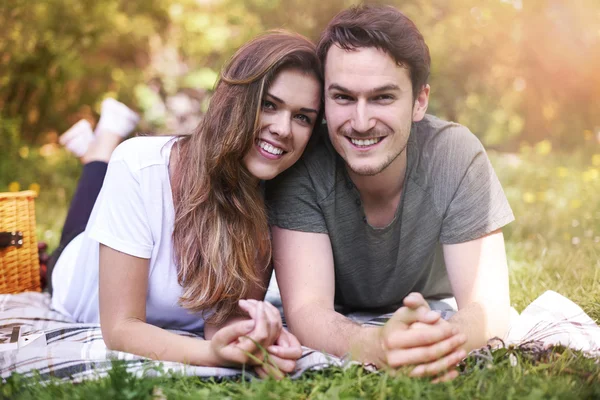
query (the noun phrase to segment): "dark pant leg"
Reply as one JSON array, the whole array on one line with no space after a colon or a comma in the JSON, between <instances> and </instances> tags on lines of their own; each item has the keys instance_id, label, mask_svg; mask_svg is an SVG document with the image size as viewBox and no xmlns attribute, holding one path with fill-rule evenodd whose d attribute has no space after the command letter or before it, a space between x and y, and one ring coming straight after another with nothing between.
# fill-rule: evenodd
<instances>
[{"instance_id":1,"label":"dark pant leg","mask_svg":"<svg viewBox=\"0 0 600 400\"><path fill-rule=\"evenodd\" d=\"M69 208L61 236L60 242L58 247L53 253L48 261L47 278L49 292L52 293L52 282L51 278L54 267L64 248L77 236L84 231L101 188L106 174L108 164L105 162L95 161L84 165L77 187Z\"/></svg>"}]
</instances>

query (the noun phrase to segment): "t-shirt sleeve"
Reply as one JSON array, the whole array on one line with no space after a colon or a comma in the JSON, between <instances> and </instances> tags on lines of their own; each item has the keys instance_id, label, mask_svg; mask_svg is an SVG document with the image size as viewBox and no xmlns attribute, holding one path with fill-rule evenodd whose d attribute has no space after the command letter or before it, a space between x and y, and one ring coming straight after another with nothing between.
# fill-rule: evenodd
<instances>
[{"instance_id":1,"label":"t-shirt sleeve","mask_svg":"<svg viewBox=\"0 0 600 400\"><path fill-rule=\"evenodd\" d=\"M460 135L464 139L449 148L451 153L453 148L461 152L460 156L455 153L456 164L450 169L463 176L457 179L458 185L446 209L443 219L440 237L441 244L457 244L480 238L504 226L514 220L514 216L497 176L483 147L479 141L474 135L467 131L466 135ZM453 157L447 153L448 160L451 164Z\"/></svg>"},{"instance_id":2,"label":"t-shirt sleeve","mask_svg":"<svg viewBox=\"0 0 600 400\"><path fill-rule=\"evenodd\" d=\"M100 243L124 253L141 258L150 258L153 247L153 240L148 218L141 195L140 182L125 160L119 158L115 159L113 152L113 159L110 161L98 201L95 218L89 231L89 236Z\"/></svg>"},{"instance_id":3,"label":"t-shirt sleeve","mask_svg":"<svg viewBox=\"0 0 600 400\"><path fill-rule=\"evenodd\" d=\"M304 161L300 160L292 167L272 180L267 182L265 195L268 214L270 224L285 229L316 233L327 233L328 231L322 210L318 203L314 185Z\"/></svg>"}]
</instances>

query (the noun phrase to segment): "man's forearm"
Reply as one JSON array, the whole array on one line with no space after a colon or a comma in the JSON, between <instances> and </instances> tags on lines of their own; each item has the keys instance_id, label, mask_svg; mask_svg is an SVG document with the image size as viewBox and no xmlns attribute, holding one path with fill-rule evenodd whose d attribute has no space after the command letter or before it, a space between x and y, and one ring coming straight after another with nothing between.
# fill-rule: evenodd
<instances>
[{"instance_id":1,"label":"man's forearm","mask_svg":"<svg viewBox=\"0 0 600 400\"><path fill-rule=\"evenodd\" d=\"M349 354L355 360L367 363L378 363L379 353L379 327L364 327L356 323L334 310L311 304L309 304L286 314L289 329L300 341L305 346L340 357Z\"/></svg>"},{"instance_id":2,"label":"man's forearm","mask_svg":"<svg viewBox=\"0 0 600 400\"><path fill-rule=\"evenodd\" d=\"M461 347L468 351L485 346L490 339L494 337L498 337L503 338L509 328L510 310L510 306L504 306L486 307L478 303L472 303L458 311L454 316L450 318L449 322L459 328L459 330L467 335L467 342Z\"/></svg>"}]
</instances>

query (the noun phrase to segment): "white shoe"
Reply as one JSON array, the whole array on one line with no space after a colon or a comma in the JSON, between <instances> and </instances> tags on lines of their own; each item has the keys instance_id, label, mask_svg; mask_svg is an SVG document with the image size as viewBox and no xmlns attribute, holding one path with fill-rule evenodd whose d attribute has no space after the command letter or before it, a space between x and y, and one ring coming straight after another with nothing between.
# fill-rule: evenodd
<instances>
[{"instance_id":1,"label":"white shoe","mask_svg":"<svg viewBox=\"0 0 600 400\"><path fill-rule=\"evenodd\" d=\"M104 132L109 132L126 138L136 127L140 119L139 115L124 104L112 98L107 98L102 102L101 109L100 119L96 125L95 134L98 135Z\"/></svg>"},{"instance_id":2,"label":"white shoe","mask_svg":"<svg viewBox=\"0 0 600 400\"><path fill-rule=\"evenodd\" d=\"M94 135L90 123L86 120L82 119L75 124L59 137L59 143L76 156L78 157L82 157L88 149L89 145L94 139Z\"/></svg>"}]
</instances>

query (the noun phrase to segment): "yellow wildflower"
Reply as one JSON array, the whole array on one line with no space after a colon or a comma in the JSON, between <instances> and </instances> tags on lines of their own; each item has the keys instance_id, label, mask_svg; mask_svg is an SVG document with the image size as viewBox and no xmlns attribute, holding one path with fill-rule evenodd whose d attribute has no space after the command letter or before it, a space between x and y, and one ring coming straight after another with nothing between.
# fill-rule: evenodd
<instances>
[{"instance_id":1,"label":"yellow wildflower","mask_svg":"<svg viewBox=\"0 0 600 400\"><path fill-rule=\"evenodd\" d=\"M29 154L29 147L25 146L22 146L19 150L19 154L21 158L26 159L28 158Z\"/></svg>"},{"instance_id":2,"label":"yellow wildflower","mask_svg":"<svg viewBox=\"0 0 600 400\"><path fill-rule=\"evenodd\" d=\"M577 209L581 207L582 205L582 204L581 200L577 199L572 199L570 203L570 207L573 209Z\"/></svg>"},{"instance_id":3,"label":"yellow wildflower","mask_svg":"<svg viewBox=\"0 0 600 400\"><path fill-rule=\"evenodd\" d=\"M557 174L560 178L564 178L568 176L569 175L569 171L568 168L564 167L558 167L557 170Z\"/></svg>"},{"instance_id":4,"label":"yellow wildflower","mask_svg":"<svg viewBox=\"0 0 600 400\"><path fill-rule=\"evenodd\" d=\"M8 191L11 192L17 192L20 190L20 186L19 182L11 182L8 186Z\"/></svg>"},{"instance_id":5,"label":"yellow wildflower","mask_svg":"<svg viewBox=\"0 0 600 400\"><path fill-rule=\"evenodd\" d=\"M544 191L539 191L541 192L537 192L536 196L536 200L539 202L545 202L547 198L547 193Z\"/></svg>"},{"instance_id":6,"label":"yellow wildflower","mask_svg":"<svg viewBox=\"0 0 600 400\"><path fill-rule=\"evenodd\" d=\"M550 153L552 149L552 145L550 141L548 140L543 140L535 145L535 149L537 154L542 155L546 155Z\"/></svg>"},{"instance_id":7,"label":"yellow wildflower","mask_svg":"<svg viewBox=\"0 0 600 400\"><path fill-rule=\"evenodd\" d=\"M36 183L32 183L29 187L29 190L31 190L35 192L39 195L40 189L41 189L40 185Z\"/></svg>"},{"instance_id":8,"label":"yellow wildflower","mask_svg":"<svg viewBox=\"0 0 600 400\"><path fill-rule=\"evenodd\" d=\"M596 167L600 167L600 154L594 154L592 157L592 165Z\"/></svg>"},{"instance_id":9,"label":"yellow wildflower","mask_svg":"<svg viewBox=\"0 0 600 400\"><path fill-rule=\"evenodd\" d=\"M590 182L595 180L599 178L600 177L600 173L597 169L593 168L591 168L584 172L583 171L582 177L584 182Z\"/></svg>"},{"instance_id":10,"label":"yellow wildflower","mask_svg":"<svg viewBox=\"0 0 600 400\"><path fill-rule=\"evenodd\" d=\"M526 203L530 204L535 203L536 199L536 197L533 193L529 192L525 192L523 195L523 201Z\"/></svg>"}]
</instances>

